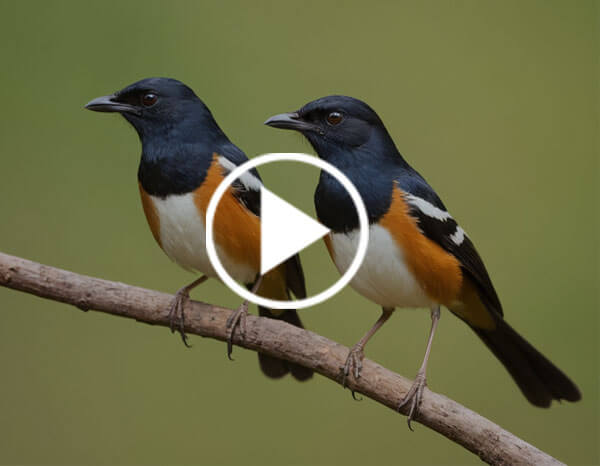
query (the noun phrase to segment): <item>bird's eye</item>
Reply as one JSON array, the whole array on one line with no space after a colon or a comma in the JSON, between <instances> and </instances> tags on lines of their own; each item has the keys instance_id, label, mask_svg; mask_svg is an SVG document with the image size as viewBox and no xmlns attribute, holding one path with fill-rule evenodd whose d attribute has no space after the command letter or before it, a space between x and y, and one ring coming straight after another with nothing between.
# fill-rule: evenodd
<instances>
[{"instance_id":1,"label":"bird's eye","mask_svg":"<svg viewBox=\"0 0 600 466\"><path fill-rule=\"evenodd\" d=\"M156 103L158 99L157 95L153 93L147 93L143 95L142 100L142 105L146 107L150 107Z\"/></svg>"},{"instance_id":2,"label":"bird's eye","mask_svg":"<svg viewBox=\"0 0 600 466\"><path fill-rule=\"evenodd\" d=\"M330 125L334 126L340 124L343 119L343 115L339 112L331 112L327 117L327 121Z\"/></svg>"}]
</instances>

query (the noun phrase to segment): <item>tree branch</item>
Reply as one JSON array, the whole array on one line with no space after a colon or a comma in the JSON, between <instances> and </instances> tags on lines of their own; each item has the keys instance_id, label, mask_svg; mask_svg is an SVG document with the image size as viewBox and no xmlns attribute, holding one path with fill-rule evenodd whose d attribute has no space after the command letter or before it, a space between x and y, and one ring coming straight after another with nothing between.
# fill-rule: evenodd
<instances>
[{"instance_id":1,"label":"tree branch","mask_svg":"<svg viewBox=\"0 0 600 466\"><path fill-rule=\"evenodd\" d=\"M168 326L168 309L172 295L119 283L81 275L0 253L0 285L72 305L85 310L91 309L133 319L150 324ZM417 421L476 454L485 462L497 465L529 464L534 465L557 465L562 463L481 416L444 396L425 389ZM288 360L312 369L324 376L339 383L340 370L348 353L348 348L319 335L290 325L282 321L248 315L246 326L246 334L243 342L236 331L234 342L239 346ZM411 381L365 358L361 376L358 381L350 380L350 388L394 410L410 387ZM191 300L186 307L185 320L188 333L221 340L226 340L226 321L232 310Z\"/></svg>"}]
</instances>

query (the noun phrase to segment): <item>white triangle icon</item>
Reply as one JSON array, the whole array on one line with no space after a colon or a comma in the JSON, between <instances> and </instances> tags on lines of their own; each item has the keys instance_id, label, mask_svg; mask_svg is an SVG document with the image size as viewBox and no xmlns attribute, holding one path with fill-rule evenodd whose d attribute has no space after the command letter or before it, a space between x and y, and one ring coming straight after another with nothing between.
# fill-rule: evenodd
<instances>
[{"instance_id":1,"label":"white triangle icon","mask_svg":"<svg viewBox=\"0 0 600 466\"><path fill-rule=\"evenodd\" d=\"M261 276L295 254L326 235L330 230L262 186L261 189Z\"/></svg>"}]
</instances>

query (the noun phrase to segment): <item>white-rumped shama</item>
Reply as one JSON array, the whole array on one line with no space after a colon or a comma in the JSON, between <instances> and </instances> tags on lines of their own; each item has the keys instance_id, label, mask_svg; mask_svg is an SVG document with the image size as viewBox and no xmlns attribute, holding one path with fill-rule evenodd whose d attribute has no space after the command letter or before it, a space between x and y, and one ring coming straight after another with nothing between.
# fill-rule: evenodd
<instances>
[{"instance_id":1,"label":"white-rumped shama","mask_svg":"<svg viewBox=\"0 0 600 466\"><path fill-rule=\"evenodd\" d=\"M137 131L142 145L142 151L138 174L139 190L144 211L154 238L168 257L184 268L205 274L178 291L170 308L171 331L178 328L185 344L183 308L189 297L190 290L210 277L217 277L207 255L205 241L205 214L211 196L225 176L235 168L248 160L245 154L231 142L218 125L207 107L190 88L177 80L166 78L150 78L136 82L113 94L94 99L86 105L89 110L120 113ZM298 299L306 296L304 276L299 257L295 255L263 276L260 276L260 196L261 178L255 169L245 173L230 186L220 201L214 220L214 239L221 262L232 277L243 283L259 295L278 300L290 300L292 292ZM290 372L297 380L308 380L314 372L304 367L259 353L260 368L268 377L279 378ZM248 304L244 302L228 321L228 357L231 353L233 332L238 327L243 337ZM303 325L295 310L276 311L259 307L260 315L280 319L299 327Z\"/></svg>"},{"instance_id":2,"label":"white-rumped shama","mask_svg":"<svg viewBox=\"0 0 600 466\"><path fill-rule=\"evenodd\" d=\"M410 403L408 422L416 416L426 379L426 369L434 334L440 315L440 306L444 306L470 326L507 369L527 399L536 406L548 407L553 399L575 401L581 398L578 388L568 377L504 321L502 306L486 269L470 238L451 216L438 196L421 175L409 165L399 152L379 116L364 102L347 96L329 96L310 102L297 111L273 116L264 123L270 126L298 131L306 137L320 158L336 166L354 183L366 206L370 224L368 249L363 264L350 284L356 291L382 307L383 312L377 322L351 350L344 367L344 382L350 374L359 378L364 348L367 342L388 319L395 308L431 308L432 324L424 359L413 385L401 402L399 408ZM322 170L314 198L318 219L332 231L326 238L326 245L337 268L342 272L348 268L356 252L359 238L358 218L350 196L339 182Z\"/></svg>"}]
</instances>

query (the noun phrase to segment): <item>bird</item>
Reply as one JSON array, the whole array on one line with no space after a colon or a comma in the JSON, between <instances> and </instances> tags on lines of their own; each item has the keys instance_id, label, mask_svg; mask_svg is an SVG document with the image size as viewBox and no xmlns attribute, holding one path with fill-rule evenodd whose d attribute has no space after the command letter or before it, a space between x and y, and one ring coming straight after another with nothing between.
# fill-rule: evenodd
<instances>
[{"instance_id":1,"label":"bird","mask_svg":"<svg viewBox=\"0 0 600 466\"><path fill-rule=\"evenodd\" d=\"M248 160L243 151L233 144L218 125L209 109L190 87L175 79L158 77L140 80L114 93L91 100L84 107L92 111L120 113L138 133L142 151L137 175L142 207L154 239L170 259L183 268L203 275L177 291L169 309L170 331L178 330L185 345L189 346L185 335L184 308L191 290L208 279L218 277L207 255L205 221L207 207L213 193L227 174ZM225 268L234 279L245 284L252 292L272 299L289 300L292 295L303 299L307 294L300 257L296 255L260 277L260 192L262 181L255 169L243 173L227 190L221 200L215 216L213 234L219 257ZM298 381L312 378L313 371L298 365L260 353L259 362L264 375L277 379L289 373ZM234 330L239 327L240 337L245 335L245 317L248 312L248 301L244 302L227 320L227 355L231 359ZM259 307L259 315L282 320L299 327L304 327L295 309L277 311Z\"/></svg>"},{"instance_id":2,"label":"bird","mask_svg":"<svg viewBox=\"0 0 600 466\"><path fill-rule=\"evenodd\" d=\"M403 157L377 113L365 102L348 96L332 95L309 102L297 111L272 116L264 123L271 127L297 131L307 139L319 157L342 171L356 187L366 207L369 223L369 240L366 256L359 270L350 283L354 290L381 307L381 315L373 326L350 351L342 371L344 387L348 377L360 378L365 345L390 317L396 308L430 308L431 325L424 358L411 387L399 403L398 410L406 408L409 428L417 415L426 381L427 365L442 306L465 322L502 363L527 399L535 406L548 407L553 400L579 401L581 397L579 389L567 376L513 329L505 320L501 303L482 260L469 236L451 215L432 187ZM359 221L351 197L339 182L327 172L321 171L314 197L317 218L332 231L324 238L328 251L340 274L347 270L356 252L359 239Z\"/></svg>"}]
</instances>

